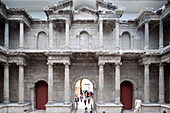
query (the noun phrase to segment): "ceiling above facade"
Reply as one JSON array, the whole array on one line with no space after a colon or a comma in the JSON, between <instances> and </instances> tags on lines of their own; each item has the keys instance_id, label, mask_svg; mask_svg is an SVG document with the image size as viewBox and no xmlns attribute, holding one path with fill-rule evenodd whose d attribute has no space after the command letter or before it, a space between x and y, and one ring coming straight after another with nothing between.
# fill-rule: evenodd
<instances>
[{"instance_id":1,"label":"ceiling above facade","mask_svg":"<svg viewBox=\"0 0 170 113\"><path fill-rule=\"evenodd\" d=\"M122 6L126 8L125 11L125 12L132 13L139 13L140 11L141 10L145 8L153 8L153 10L156 10L163 6L163 5L167 3L167 0L105 0L106 2L110 2L114 4ZM51 5L59 4L58 3L59 0L1 0L10 8L24 8L30 12L42 12L44 7ZM95 0L72 0L74 1L76 5L80 5L82 3L87 4L85 3L89 3L90 6L95 8Z\"/></svg>"}]
</instances>

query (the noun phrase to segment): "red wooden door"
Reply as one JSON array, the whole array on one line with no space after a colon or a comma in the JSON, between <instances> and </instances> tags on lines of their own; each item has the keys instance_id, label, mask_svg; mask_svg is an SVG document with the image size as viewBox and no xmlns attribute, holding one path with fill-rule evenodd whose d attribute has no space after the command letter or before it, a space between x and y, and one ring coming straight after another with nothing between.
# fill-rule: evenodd
<instances>
[{"instance_id":1,"label":"red wooden door","mask_svg":"<svg viewBox=\"0 0 170 113\"><path fill-rule=\"evenodd\" d=\"M123 109L126 109L124 110L128 109L132 109L132 84L130 82L126 81L122 83L121 84L120 98L122 105L123 103Z\"/></svg>"},{"instance_id":2,"label":"red wooden door","mask_svg":"<svg viewBox=\"0 0 170 113\"><path fill-rule=\"evenodd\" d=\"M46 102L47 104L48 98L48 86L46 82L42 81L41 81L37 83L36 86L36 108L39 110L45 110L46 109L45 106Z\"/></svg>"}]
</instances>

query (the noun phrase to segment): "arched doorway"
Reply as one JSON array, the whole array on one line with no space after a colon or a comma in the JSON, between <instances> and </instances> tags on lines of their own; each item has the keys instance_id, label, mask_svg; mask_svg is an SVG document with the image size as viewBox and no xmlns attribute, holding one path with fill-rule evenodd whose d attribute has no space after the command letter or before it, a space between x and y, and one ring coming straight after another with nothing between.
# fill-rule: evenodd
<instances>
[{"instance_id":1,"label":"arched doorway","mask_svg":"<svg viewBox=\"0 0 170 113\"><path fill-rule=\"evenodd\" d=\"M89 79L83 78L81 79L80 79L77 81L76 82L74 88L75 86L74 90L75 88L74 93L74 104L73 104L77 111L75 112L80 113L85 110L83 109L86 107L87 107L89 112L93 109L94 109L94 86L92 82ZM78 99L80 101L77 101L77 97ZM86 99L86 104L85 102Z\"/></svg>"},{"instance_id":2,"label":"arched doorway","mask_svg":"<svg viewBox=\"0 0 170 113\"><path fill-rule=\"evenodd\" d=\"M130 82L126 81L122 82L121 85L120 98L122 105L123 103L123 109L128 110L128 109L132 109L132 94L133 90L132 85Z\"/></svg>"},{"instance_id":3,"label":"arched doorway","mask_svg":"<svg viewBox=\"0 0 170 113\"><path fill-rule=\"evenodd\" d=\"M45 110L46 109L45 106L48 101L48 84L47 83L43 81L40 81L35 84L36 92L36 109L39 110Z\"/></svg>"}]
</instances>

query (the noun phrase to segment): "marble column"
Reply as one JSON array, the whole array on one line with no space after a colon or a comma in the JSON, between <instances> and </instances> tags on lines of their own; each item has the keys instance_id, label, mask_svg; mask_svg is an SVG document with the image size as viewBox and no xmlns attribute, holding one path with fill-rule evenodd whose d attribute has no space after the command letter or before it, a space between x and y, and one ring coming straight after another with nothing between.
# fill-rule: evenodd
<instances>
[{"instance_id":1,"label":"marble column","mask_svg":"<svg viewBox=\"0 0 170 113\"><path fill-rule=\"evenodd\" d=\"M7 21L5 24L5 33L4 46L5 48L9 48L9 23Z\"/></svg>"},{"instance_id":2,"label":"marble column","mask_svg":"<svg viewBox=\"0 0 170 113\"><path fill-rule=\"evenodd\" d=\"M159 66L159 103L164 103L164 66L165 65L161 64Z\"/></svg>"},{"instance_id":3,"label":"marble column","mask_svg":"<svg viewBox=\"0 0 170 113\"><path fill-rule=\"evenodd\" d=\"M144 64L144 101L145 103L149 103L150 101L150 88L149 81L150 83L149 76L149 64Z\"/></svg>"},{"instance_id":4,"label":"marble column","mask_svg":"<svg viewBox=\"0 0 170 113\"><path fill-rule=\"evenodd\" d=\"M53 49L53 20L49 20L49 49Z\"/></svg>"},{"instance_id":5,"label":"marble column","mask_svg":"<svg viewBox=\"0 0 170 113\"><path fill-rule=\"evenodd\" d=\"M68 49L69 47L69 22L70 24L69 20L64 21L66 22L65 25L65 49Z\"/></svg>"},{"instance_id":6,"label":"marble column","mask_svg":"<svg viewBox=\"0 0 170 113\"><path fill-rule=\"evenodd\" d=\"M24 23L21 19L20 24L20 38L19 43L20 45L19 44L20 49L23 49L24 47Z\"/></svg>"},{"instance_id":7,"label":"marble column","mask_svg":"<svg viewBox=\"0 0 170 113\"><path fill-rule=\"evenodd\" d=\"M120 103L120 68L121 62L117 62L119 63L115 63L115 103L118 104Z\"/></svg>"},{"instance_id":8,"label":"marble column","mask_svg":"<svg viewBox=\"0 0 170 113\"><path fill-rule=\"evenodd\" d=\"M9 103L9 65L8 64L4 64L4 91L3 89L4 97L4 103Z\"/></svg>"},{"instance_id":9,"label":"marble column","mask_svg":"<svg viewBox=\"0 0 170 113\"><path fill-rule=\"evenodd\" d=\"M149 49L149 22L147 22L149 21L145 22L145 44L144 49L146 49L144 50Z\"/></svg>"},{"instance_id":10,"label":"marble column","mask_svg":"<svg viewBox=\"0 0 170 113\"><path fill-rule=\"evenodd\" d=\"M104 63L100 63L99 66L99 87L98 98L98 102L99 104L103 104L104 102Z\"/></svg>"},{"instance_id":11,"label":"marble column","mask_svg":"<svg viewBox=\"0 0 170 113\"><path fill-rule=\"evenodd\" d=\"M164 40L163 42L163 24L162 19L160 19L159 26L159 48L163 48L164 45L163 44Z\"/></svg>"},{"instance_id":12,"label":"marble column","mask_svg":"<svg viewBox=\"0 0 170 113\"><path fill-rule=\"evenodd\" d=\"M99 48L102 49L103 47L103 20L99 20Z\"/></svg>"},{"instance_id":13,"label":"marble column","mask_svg":"<svg viewBox=\"0 0 170 113\"><path fill-rule=\"evenodd\" d=\"M24 64L20 63L22 64L18 64L19 66L19 88L18 93L19 99L18 103L23 104L24 102Z\"/></svg>"},{"instance_id":14,"label":"marble column","mask_svg":"<svg viewBox=\"0 0 170 113\"><path fill-rule=\"evenodd\" d=\"M52 62L48 62L48 103L52 103L53 101L53 63Z\"/></svg>"},{"instance_id":15,"label":"marble column","mask_svg":"<svg viewBox=\"0 0 170 113\"><path fill-rule=\"evenodd\" d=\"M115 35L116 41L115 39L116 43L116 49L120 49L120 45L119 34L119 21L118 20L115 22L116 26L115 24L116 32L116 37Z\"/></svg>"},{"instance_id":16,"label":"marble column","mask_svg":"<svg viewBox=\"0 0 170 113\"><path fill-rule=\"evenodd\" d=\"M69 75L69 63L64 63L65 67L65 78L64 85L65 83L64 87L65 85L64 92L64 104L70 104L70 97L71 93L70 92L70 88Z\"/></svg>"}]
</instances>

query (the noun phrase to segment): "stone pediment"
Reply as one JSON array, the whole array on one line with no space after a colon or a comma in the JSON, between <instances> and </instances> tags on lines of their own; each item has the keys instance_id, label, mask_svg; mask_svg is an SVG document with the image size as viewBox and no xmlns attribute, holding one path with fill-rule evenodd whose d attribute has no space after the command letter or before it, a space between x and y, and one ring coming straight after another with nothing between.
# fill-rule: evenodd
<instances>
[{"instance_id":1,"label":"stone pediment","mask_svg":"<svg viewBox=\"0 0 170 113\"><path fill-rule=\"evenodd\" d=\"M74 21L82 21L80 20L84 21L82 20L89 21L87 20L92 21L94 20L95 22L98 18L98 16L96 12L96 11L93 10L87 7L81 7L81 9L80 7L78 11L74 11L73 15Z\"/></svg>"}]
</instances>

